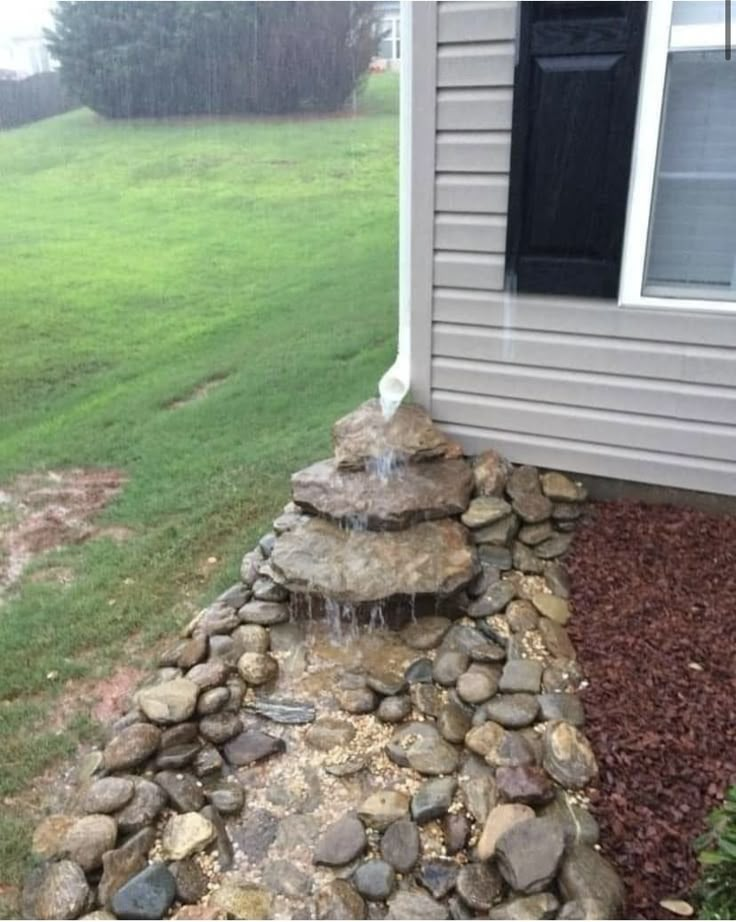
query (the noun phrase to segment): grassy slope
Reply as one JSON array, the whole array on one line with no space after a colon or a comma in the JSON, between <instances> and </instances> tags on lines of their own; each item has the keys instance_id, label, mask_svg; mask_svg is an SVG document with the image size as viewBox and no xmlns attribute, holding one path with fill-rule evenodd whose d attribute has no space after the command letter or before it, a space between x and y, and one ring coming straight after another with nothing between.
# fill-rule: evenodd
<instances>
[{"instance_id":1,"label":"grassy slope","mask_svg":"<svg viewBox=\"0 0 736 922\"><path fill-rule=\"evenodd\" d=\"M56 696L67 678L109 674L132 635L139 650L181 621L187 599L197 601L233 580L238 558L288 497L289 472L328 452L330 422L370 394L393 352L397 277L397 84L391 75L371 78L358 117L295 121L207 121L110 124L83 110L0 135L0 250L0 483L25 470L81 465L122 467L131 480L104 519L133 528L136 536L121 545L102 539L53 556L77 573L71 587L28 582L0 616L0 796L12 795L54 758L70 750L76 735L45 732ZM1 820L0 882L11 876L19 848L12 815ZM172 411L165 406L218 373L228 378L205 398ZM214 572L202 564L212 554L220 561ZM45 677L58 670L56 684Z\"/></svg>"}]
</instances>

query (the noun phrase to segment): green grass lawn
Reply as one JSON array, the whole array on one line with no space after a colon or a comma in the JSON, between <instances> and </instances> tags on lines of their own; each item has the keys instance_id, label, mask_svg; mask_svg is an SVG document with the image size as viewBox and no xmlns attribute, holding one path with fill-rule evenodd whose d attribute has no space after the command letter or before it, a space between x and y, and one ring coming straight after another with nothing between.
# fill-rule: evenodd
<instances>
[{"instance_id":1,"label":"green grass lawn","mask_svg":"<svg viewBox=\"0 0 736 922\"><path fill-rule=\"evenodd\" d=\"M238 560L288 499L290 472L328 453L331 421L374 393L379 375L392 359L396 319L398 88L395 76L381 75L370 79L356 117L295 120L209 120L109 123L84 110L0 134L0 485L22 472L78 466L120 467L130 480L102 519L133 530L128 541L95 540L51 555L54 562L74 570L71 585L28 581L0 610L0 795L0 885L16 882L29 827L16 797L42 768L71 751L89 722L69 712L63 733L50 729L57 699L69 679L106 675L138 652L143 663L156 640L181 624L192 604L204 601L236 578ZM217 375L226 378L204 398L170 410L169 405ZM217 567L202 567L209 556L218 558Z\"/></svg>"}]
</instances>

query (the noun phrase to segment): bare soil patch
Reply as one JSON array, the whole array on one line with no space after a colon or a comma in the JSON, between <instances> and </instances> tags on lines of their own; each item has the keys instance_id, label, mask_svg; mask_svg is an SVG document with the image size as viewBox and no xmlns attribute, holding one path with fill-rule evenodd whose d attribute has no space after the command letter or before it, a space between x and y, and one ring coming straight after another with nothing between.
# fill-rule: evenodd
<instances>
[{"instance_id":1,"label":"bare soil patch","mask_svg":"<svg viewBox=\"0 0 736 922\"><path fill-rule=\"evenodd\" d=\"M128 530L115 526L97 526L93 520L121 489L125 479L121 471L113 470L80 468L21 475L0 490L0 596L17 582L33 559L46 552L67 545L81 543L93 537L106 536L120 541L128 534ZM71 576L60 568L59 581L68 582Z\"/></svg>"},{"instance_id":2,"label":"bare soil patch","mask_svg":"<svg viewBox=\"0 0 736 922\"><path fill-rule=\"evenodd\" d=\"M599 504L579 532L568 560L576 616L569 629L591 686L583 693L588 731L602 770L597 788L591 792L592 805L602 826L602 843L626 882L631 916L649 918L668 916L658 902L673 895L686 898L699 873L691 842L702 830L707 812L719 802L736 773L736 725L733 719L736 687L736 518L710 515L693 510L613 501Z\"/></svg>"},{"instance_id":3,"label":"bare soil patch","mask_svg":"<svg viewBox=\"0 0 736 922\"><path fill-rule=\"evenodd\" d=\"M166 404L166 409L171 410L175 410L194 402L205 398L213 390L222 384L230 375L224 374L214 375L198 385L188 394L182 398L178 398Z\"/></svg>"}]
</instances>

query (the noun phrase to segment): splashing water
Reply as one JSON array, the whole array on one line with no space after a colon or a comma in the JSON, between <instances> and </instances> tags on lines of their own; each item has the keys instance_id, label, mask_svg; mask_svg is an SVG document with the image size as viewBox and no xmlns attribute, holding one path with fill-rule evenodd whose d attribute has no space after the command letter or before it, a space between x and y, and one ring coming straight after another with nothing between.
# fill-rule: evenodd
<instances>
[{"instance_id":1,"label":"splashing water","mask_svg":"<svg viewBox=\"0 0 736 922\"><path fill-rule=\"evenodd\" d=\"M369 632L373 632L386 628L386 623L382 602L378 602L373 604L370 611L368 630Z\"/></svg>"},{"instance_id":2,"label":"splashing water","mask_svg":"<svg viewBox=\"0 0 736 922\"><path fill-rule=\"evenodd\" d=\"M355 606L349 603L342 604L332 599L325 599L324 604L325 615L331 641L335 644L340 644L349 639L357 639L359 632L357 620L357 612Z\"/></svg>"},{"instance_id":3,"label":"splashing water","mask_svg":"<svg viewBox=\"0 0 736 922\"><path fill-rule=\"evenodd\" d=\"M377 456L368 459L366 463L366 469L369 474L376 477L383 483L385 483L398 474L405 466L402 456L390 448L387 451Z\"/></svg>"},{"instance_id":4,"label":"splashing water","mask_svg":"<svg viewBox=\"0 0 736 922\"><path fill-rule=\"evenodd\" d=\"M381 409L383 417L386 422L390 421L396 412L402 401L402 398L382 391L379 395Z\"/></svg>"}]
</instances>

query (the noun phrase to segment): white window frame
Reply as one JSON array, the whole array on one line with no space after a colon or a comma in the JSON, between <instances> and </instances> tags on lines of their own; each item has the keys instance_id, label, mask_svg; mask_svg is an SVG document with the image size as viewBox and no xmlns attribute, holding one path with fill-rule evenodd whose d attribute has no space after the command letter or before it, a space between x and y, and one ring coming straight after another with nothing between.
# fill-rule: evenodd
<instances>
[{"instance_id":1,"label":"white window frame","mask_svg":"<svg viewBox=\"0 0 736 922\"><path fill-rule=\"evenodd\" d=\"M671 50L701 48L722 48L724 36L721 25L672 26L673 0L649 0L632 158L618 302L620 306L635 308L661 308L673 310L695 310L725 313L736 312L736 301L695 298L650 296L642 294L647 253L663 108L668 55Z\"/></svg>"}]
</instances>

